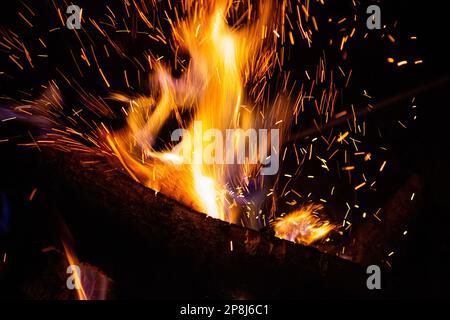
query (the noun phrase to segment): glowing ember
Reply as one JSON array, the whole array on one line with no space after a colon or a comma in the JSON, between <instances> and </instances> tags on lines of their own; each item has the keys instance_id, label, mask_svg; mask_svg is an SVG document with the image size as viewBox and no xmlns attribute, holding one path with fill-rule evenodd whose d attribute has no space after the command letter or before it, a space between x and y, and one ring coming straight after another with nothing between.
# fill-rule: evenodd
<instances>
[{"instance_id":1,"label":"glowing ember","mask_svg":"<svg viewBox=\"0 0 450 320\"><path fill-rule=\"evenodd\" d=\"M330 231L331 231L337 228L328 221L322 221L317 214L322 210L324 206L311 204L302 207L299 209L277 220L274 225L276 236L280 238L305 245L309 245L317 241L322 239L328 235Z\"/></svg>"}]
</instances>

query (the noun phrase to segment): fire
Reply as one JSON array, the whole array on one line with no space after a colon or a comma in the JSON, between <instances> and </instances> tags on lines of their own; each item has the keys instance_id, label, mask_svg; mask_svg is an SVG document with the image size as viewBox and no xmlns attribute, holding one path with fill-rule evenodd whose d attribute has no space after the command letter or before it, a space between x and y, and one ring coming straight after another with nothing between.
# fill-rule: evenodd
<instances>
[{"instance_id":1,"label":"fire","mask_svg":"<svg viewBox=\"0 0 450 320\"><path fill-rule=\"evenodd\" d=\"M333 230L337 228L328 221L322 221L316 214L322 210L323 210L323 205L311 204L302 207L299 209L281 218L275 222L274 227L276 236L280 238L305 245L309 245L323 238Z\"/></svg>"},{"instance_id":2,"label":"fire","mask_svg":"<svg viewBox=\"0 0 450 320\"><path fill-rule=\"evenodd\" d=\"M62 242L69 266L71 269L72 274L73 272L73 278L76 290L77 295L79 300L89 300L88 296L83 285L82 279L81 277L79 265L80 265L79 261L73 251L70 245L66 241L62 241Z\"/></svg>"},{"instance_id":3,"label":"fire","mask_svg":"<svg viewBox=\"0 0 450 320\"><path fill-rule=\"evenodd\" d=\"M274 27L279 15L271 2L261 2L256 10L251 4L244 10L242 2L238 6L230 0L196 2L185 0L182 6L185 10L186 17L170 22L175 51L186 50L191 58L180 78L173 78L170 69L159 60L155 62L155 72L151 81L156 89L153 96L135 99L118 94L113 95L114 99L129 103L127 129L107 135L107 142L131 177L149 187L211 216L230 221L235 220L228 206L227 194L238 187L244 187L249 178L260 174L261 165L244 163L232 165L217 161L205 163L205 148L193 149L190 139L184 139L176 145L168 145L165 151L155 151L155 144L162 129L172 115L176 118L179 127L185 129L194 136L193 145L201 145L205 142L217 143L217 136L205 139L203 135L212 129L224 134L229 129L242 129L282 127L283 132L287 132L290 123L287 116L288 104L284 104L281 97L271 104L248 92L247 86L255 93L263 89L262 84L276 64L276 37L267 33L268 28ZM245 136L235 135L232 147L236 152L238 144L245 144ZM257 154L263 156L271 146L261 145ZM187 164L181 160L186 157L193 157L193 163ZM235 25L229 25L228 19L234 21ZM182 114L190 114L188 121ZM199 128L195 123L202 123ZM218 155L211 155L216 160Z\"/></svg>"},{"instance_id":4,"label":"fire","mask_svg":"<svg viewBox=\"0 0 450 320\"><path fill-rule=\"evenodd\" d=\"M300 6L284 1L183 0L172 5L168 0L169 11L161 4L155 4L155 24L148 18L150 11L140 2L125 3L134 9L148 28L150 38L166 45L175 61L145 52L149 65L149 94L132 96L112 90L106 73L98 66L103 80L107 83L109 98L120 104L120 109L126 116L126 125L118 131L97 120L88 121L76 110L73 115L66 115L56 81L49 85L41 99L31 103L34 123L50 131L32 145L57 147L65 151L85 152L107 158L112 157L131 178L153 190L210 216L260 230L277 215L279 201L290 192L288 184L281 186L283 177L278 171L279 159L284 159L289 146L295 154L298 167L294 176L298 176L303 163L298 152L306 153L295 145L287 145L292 124L299 126L298 117L309 102L326 122L334 116L337 91L332 79L328 89L323 88L326 79L325 60L320 59L315 80L311 80L309 73L305 70L310 85L296 82L290 72L284 69L284 60L289 58L290 43L294 46L293 35L289 30L290 42L286 42L286 30L298 26L302 37L310 47L312 30L305 31ZM294 229L285 238L296 241L299 235L302 242L311 243L327 234L333 227L328 224L323 224L312 215L313 208L303 208L277 222L278 234L283 235L283 229ZM115 115L113 108L87 94L81 86L70 84L80 96L82 104L101 119ZM113 45L115 51L120 49L99 25L95 24ZM267 176L265 170L275 162L277 169ZM313 97L313 92L321 90L319 100ZM308 9L302 5L303 13L308 21ZM86 54L82 49L82 58L90 67ZM311 161L313 149L311 144L308 155ZM124 70L127 87L130 88L126 70ZM167 131L171 131L171 142L166 138ZM24 112L32 112L21 108L13 113Z\"/></svg>"},{"instance_id":5,"label":"fire","mask_svg":"<svg viewBox=\"0 0 450 320\"><path fill-rule=\"evenodd\" d=\"M36 87L19 100L8 98L6 107L0 106L1 123L12 121L32 123L25 139L10 137L21 146L34 148L49 147L63 151L89 154L94 159L90 165L107 160L112 167L125 172L136 181L197 211L254 229L261 229L272 222L284 204L295 206L300 198L323 203L347 196L345 190L358 194L344 202L349 211L342 218L343 237L360 215L348 215L350 210L361 212L363 219L371 207L358 203L359 193L372 192L388 161L380 158L373 146L371 134L371 123L360 120L370 111L392 104L408 95L402 95L373 106L373 97L363 90L368 105L357 110L344 96L354 80L349 44L366 39L367 33L359 29L357 15L361 4L356 0L346 14L336 11L336 16L328 17L329 11L316 16L316 9L335 10L327 1L222 0L117 1L117 6L106 5L102 16L83 17L82 30L71 32L75 40L55 57L68 57L50 73L56 77L41 85L44 93L37 99L31 99ZM12 30L0 30L11 64L22 71L33 72L33 61L48 57L40 51L47 48L48 35L62 32L66 26L61 14L67 7L66 1L54 0L52 5L62 24L58 27L51 21L34 30L49 30L38 37L22 37ZM315 215L323 207L309 204L274 222L277 236L308 245L323 238L336 227ZM259 142L250 154L240 154L241 146L251 142L253 129L267 134L267 139ZM262 173L269 163L260 159L281 159L284 172L267 176ZM320 192L296 191L298 185L307 186L309 179L321 179L322 174L328 177L320 182ZM421 64L422 60L397 60L388 57L388 62L402 65ZM99 95L88 88L92 74L102 89ZM170 140L166 132L179 129L189 133ZM343 183L342 172L348 175L348 185L337 194L334 188ZM142 91L147 84L143 75L148 76L148 94L124 93L118 90ZM348 127L343 132L333 129L346 123ZM121 112L125 115L126 125L119 130L116 125L123 125ZM273 148L272 141L278 141L281 148ZM229 137L226 130L240 132ZM26 16L18 14L31 27ZM165 55L152 50L153 45Z\"/></svg>"},{"instance_id":6,"label":"fire","mask_svg":"<svg viewBox=\"0 0 450 320\"><path fill-rule=\"evenodd\" d=\"M61 241L67 261L67 266L66 273L67 277L66 281L66 285L69 290L75 290L78 300L105 300L108 296L110 289L111 279L97 268L90 265L79 260L74 249L74 240L70 231L64 221L60 219Z\"/></svg>"}]
</instances>

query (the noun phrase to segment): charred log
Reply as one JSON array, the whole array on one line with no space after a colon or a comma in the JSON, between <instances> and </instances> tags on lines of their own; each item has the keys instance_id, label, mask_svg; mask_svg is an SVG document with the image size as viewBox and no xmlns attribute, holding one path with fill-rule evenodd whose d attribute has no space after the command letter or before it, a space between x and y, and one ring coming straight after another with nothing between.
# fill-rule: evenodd
<instances>
[{"instance_id":1,"label":"charred log","mask_svg":"<svg viewBox=\"0 0 450 320\"><path fill-rule=\"evenodd\" d=\"M106 272L116 283L118 296L146 298L269 298L329 297L333 296L348 297L363 297L373 293L367 291L365 268L319 251L275 238L269 235L211 218L183 206L137 183L121 172L113 170L106 164L86 156L52 151L44 153L48 163L48 174L52 181L46 192L53 210L63 215L76 241L79 259L97 266Z\"/></svg>"}]
</instances>

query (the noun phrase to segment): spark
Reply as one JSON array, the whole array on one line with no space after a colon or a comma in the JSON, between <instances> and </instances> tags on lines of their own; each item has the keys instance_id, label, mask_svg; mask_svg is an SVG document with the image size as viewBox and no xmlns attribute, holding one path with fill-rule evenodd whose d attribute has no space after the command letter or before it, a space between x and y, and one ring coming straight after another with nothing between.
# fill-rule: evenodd
<instances>
[{"instance_id":1,"label":"spark","mask_svg":"<svg viewBox=\"0 0 450 320\"><path fill-rule=\"evenodd\" d=\"M33 200L37 191L37 188L34 188L31 193L28 200L31 201Z\"/></svg>"},{"instance_id":2,"label":"spark","mask_svg":"<svg viewBox=\"0 0 450 320\"><path fill-rule=\"evenodd\" d=\"M386 165L387 161L384 161L381 166L379 170L381 173L383 171Z\"/></svg>"},{"instance_id":3,"label":"spark","mask_svg":"<svg viewBox=\"0 0 450 320\"><path fill-rule=\"evenodd\" d=\"M355 187L355 191L361 188L366 185L366 182L364 182Z\"/></svg>"},{"instance_id":4,"label":"spark","mask_svg":"<svg viewBox=\"0 0 450 320\"><path fill-rule=\"evenodd\" d=\"M346 132L342 135L341 134L337 140L337 142L341 142L345 140L344 139L349 135L349 132L348 131Z\"/></svg>"},{"instance_id":5,"label":"spark","mask_svg":"<svg viewBox=\"0 0 450 320\"><path fill-rule=\"evenodd\" d=\"M110 87L110 85L103 72L101 68L98 68L99 71L102 77L108 88Z\"/></svg>"}]
</instances>

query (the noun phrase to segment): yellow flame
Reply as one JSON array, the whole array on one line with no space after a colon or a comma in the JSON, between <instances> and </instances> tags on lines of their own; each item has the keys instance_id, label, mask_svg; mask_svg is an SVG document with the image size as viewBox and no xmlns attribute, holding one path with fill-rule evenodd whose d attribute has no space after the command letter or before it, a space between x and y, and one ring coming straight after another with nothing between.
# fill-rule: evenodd
<instances>
[{"instance_id":1,"label":"yellow flame","mask_svg":"<svg viewBox=\"0 0 450 320\"><path fill-rule=\"evenodd\" d=\"M336 226L332 225L329 221L322 221L316 214L324 209L322 205L311 204L302 207L295 211L290 213L282 218L277 220L274 225L275 235L280 238L305 245L309 245L327 236L332 230L336 229Z\"/></svg>"},{"instance_id":2,"label":"yellow flame","mask_svg":"<svg viewBox=\"0 0 450 320\"><path fill-rule=\"evenodd\" d=\"M261 83L275 64L276 40L265 36L263 31L267 29L277 15L273 13L272 2L261 2L257 18L251 21L251 4L236 20L249 19L244 26L230 26L226 18L235 13L232 9L234 4L233 0L207 1L198 2L190 0L184 0L181 6L185 9L186 18L181 18L172 24L172 36L176 48L182 48L189 53L190 61L180 78L176 79L171 76L171 71L159 59L155 64L155 73L152 79L159 91L155 96L131 99L115 93L112 98L124 102L129 102L127 130L107 136L107 142L126 170L134 179L157 191L161 192L200 211L217 218L226 219L224 210L225 202L223 195L226 179L232 179L234 183L240 184L244 178L258 172L258 165L244 165L232 169L222 164L206 164L180 165L179 157L169 149L165 152L154 152L154 144L163 126L172 114L177 119L179 126L200 137L209 129L213 128L225 133L225 129L236 128L244 129L261 127L261 122L243 105L244 101L252 103L245 94L245 86L250 82ZM281 118L287 114L285 110L281 113L274 110L272 116L266 115L267 124L273 125L270 121ZM181 112L189 111L192 117L187 123L181 118ZM200 132L194 132L196 121L201 122ZM174 149L181 150L186 142L184 139ZM190 150L194 159L203 156Z\"/></svg>"}]
</instances>

